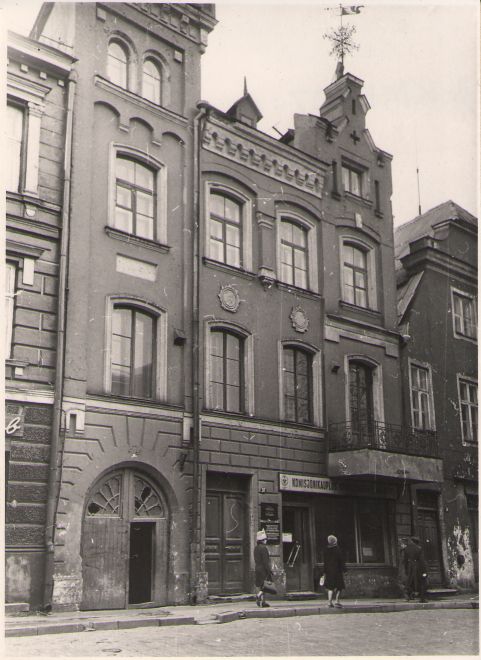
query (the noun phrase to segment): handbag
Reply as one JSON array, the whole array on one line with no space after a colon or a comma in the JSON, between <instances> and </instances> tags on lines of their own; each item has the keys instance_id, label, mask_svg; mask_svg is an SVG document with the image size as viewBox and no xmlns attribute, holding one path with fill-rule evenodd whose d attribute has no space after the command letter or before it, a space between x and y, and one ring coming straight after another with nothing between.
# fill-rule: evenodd
<instances>
[{"instance_id":1,"label":"handbag","mask_svg":"<svg viewBox=\"0 0 481 660\"><path fill-rule=\"evenodd\" d=\"M273 594L277 594L277 590L274 585L274 583L270 580L265 580L263 584L262 589L265 593L273 595Z\"/></svg>"},{"instance_id":2,"label":"handbag","mask_svg":"<svg viewBox=\"0 0 481 660\"><path fill-rule=\"evenodd\" d=\"M321 587L324 586L325 582L325 575L323 575L325 574L321 575L319 582L319 584Z\"/></svg>"}]
</instances>

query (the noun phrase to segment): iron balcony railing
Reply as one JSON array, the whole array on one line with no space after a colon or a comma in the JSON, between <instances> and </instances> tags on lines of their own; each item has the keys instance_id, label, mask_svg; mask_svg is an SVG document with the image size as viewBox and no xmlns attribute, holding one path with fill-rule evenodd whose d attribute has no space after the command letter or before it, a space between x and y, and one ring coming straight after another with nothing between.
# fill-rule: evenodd
<instances>
[{"instance_id":1,"label":"iron balcony railing","mask_svg":"<svg viewBox=\"0 0 481 660\"><path fill-rule=\"evenodd\" d=\"M367 421L363 422L347 422L333 423L329 425L329 451L344 451L360 449L373 449L382 451L434 458L439 457L436 431L416 429L410 427L376 421Z\"/></svg>"}]
</instances>

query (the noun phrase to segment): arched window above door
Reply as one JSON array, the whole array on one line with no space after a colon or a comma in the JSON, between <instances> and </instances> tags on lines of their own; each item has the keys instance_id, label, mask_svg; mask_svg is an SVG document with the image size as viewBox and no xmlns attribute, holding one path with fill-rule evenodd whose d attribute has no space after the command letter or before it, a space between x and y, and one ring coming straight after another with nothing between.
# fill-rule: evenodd
<instances>
[{"instance_id":1,"label":"arched window above door","mask_svg":"<svg viewBox=\"0 0 481 660\"><path fill-rule=\"evenodd\" d=\"M102 482L100 486L93 493L88 502L86 509L86 517L96 516L101 517L120 516L121 495L122 483L122 476L117 474Z\"/></svg>"}]
</instances>

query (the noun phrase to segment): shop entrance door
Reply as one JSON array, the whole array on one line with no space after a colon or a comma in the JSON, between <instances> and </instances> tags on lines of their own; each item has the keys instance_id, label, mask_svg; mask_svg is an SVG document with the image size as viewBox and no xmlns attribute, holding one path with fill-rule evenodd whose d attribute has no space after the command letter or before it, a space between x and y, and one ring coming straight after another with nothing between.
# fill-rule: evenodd
<instances>
[{"instance_id":1,"label":"shop entrance door","mask_svg":"<svg viewBox=\"0 0 481 660\"><path fill-rule=\"evenodd\" d=\"M288 538L289 540L283 543L283 555L284 567L286 574L286 585L287 591L301 591L312 590L312 569L310 543L309 528L309 511L308 507L283 505L283 538Z\"/></svg>"},{"instance_id":2,"label":"shop entrance door","mask_svg":"<svg viewBox=\"0 0 481 660\"><path fill-rule=\"evenodd\" d=\"M207 491L206 504L206 521L205 562L208 575L208 586L209 594L229 594L240 593L245 590L245 557L248 546L245 530L246 506L244 493Z\"/></svg>"},{"instance_id":3,"label":"shop entrance door","mask_svg":"<svg viewBox=\"0 0 481 660\"><path fill-rule=\"evenodd\" d=\"M437 495L430 493L418 493L418 533L427 563L429 584L434 585L441 585L443 579L440 543L437 508Z\"/></svg>"}]
</instances>

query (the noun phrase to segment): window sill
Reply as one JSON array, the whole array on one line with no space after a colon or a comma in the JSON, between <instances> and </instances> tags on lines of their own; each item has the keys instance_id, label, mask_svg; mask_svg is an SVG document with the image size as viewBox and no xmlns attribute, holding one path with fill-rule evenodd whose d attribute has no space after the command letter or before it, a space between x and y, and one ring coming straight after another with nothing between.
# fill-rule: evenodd
<instances>
[{"instance_id":1,"label":"window sill","mask_svg":"<svg viewBox=\"0 0 481 660\"><path fill-rule=\"evenodd\" d=\"M280 420L280 422L285 428L298 429L304 429L312 431L322 430L324 428L311 423L301 423L285 420Z\"/></svg>"},{"instance_id":2,"label":"window sill","mask_svg":"<svg viewBox=\"0 0 481 660\"><path fill-rule=\"evenodd\" d=\"M354 312L366 314L374 318L380 319L382 314L378 311L370 308L367 308L350 303L341 299L339 303L341 307Z\"/></svg>"},{"instance_id":3,"label":"window sill","mask_svg":"<svg viewBox=\"0 0 481 660\"><path fill-rule=\"evenodd\" d=\"M6 366L17 367L25 367L29 366L30 363L27 361L10 358L7 358L5 361Z\"/></svg>"},{"instance_id":4,"label":"window sill","mask_svg":"<svg viewBox=\"0 0 481 660\"><path fill-rule=\"evenodd\" d=\"M229 412L217 409L203 408L202 413L224 418L229 418L235 420L235 419L242 420L252 420L254 417L254 413L246 413L238 412L240 413Z\"/></svg>"},{"instance_id":5,"label":"window sill","mask_svg":"<svg viewBox=\"0 0 481 660\"><path fill-rule=\"evenodd\" d=\"M170 246L159 243L153 240L140 237L114 228L110 226L105 226L105 231L108 236L115 239L135 245L145 247L149 249L164 253L168 253L170 250Z\"/></svg>"},{"instance_id":6,"label":"window sill","mask_svg":"<svg viewBox=\"0 0 481 660\"><path fill-rule=\"evenodd\" d=\"M476 345L477 345L477 339L469 336L460 334L461 333L454 332L454 338L457 339L467 341Z\"/></svg>"},{"instance_id":7,"label":"window sill","mask_svg":"<svg viewBox=\"0 0 481 660\"><path fill-rule=\"evenodd\" d=\"M284 282L277 280L276 283L279 289L283 289L296 294L302 295L306 297L313 298L320 300L322 299L322 296L318 293L311 290L284 283Z\"/></svg>"},{"instance_id":8,"label":"window sill","mask_svg":"<svg viewBox=\"0 0 481 660\"><path fill-rule=\"evenodd\" d=\"M94 394L90 392L86 395L90 398L93 398L110 402L117 402L125 404L130 404L134 406L143 406L158 407L160 406L167 409L178 410L183 410L183 407L170 404L163 400L156 398L146 398L107 393L99 394L101 393Z\"/></svg>"},{"instance_id":9,"label":"window sill","mask_svg":"<svg viewBox=\"0 0 481 660\"><path fill-rule=\"evenodd\" d=\"M372 201L367 198L360 196L345 190L344 193L345 198L363 204L363 205L368 207L372 207L373 203Z\"/></svg>"},{"instance_id":10,"label":"window sill","mask_svg":"<svg viewBox=\"0 0 481 660\"><path fill-rule=\"evenodd\" d=\"M335 191L331 191L331 197L336 200L338 201L341 200L341 194L339 192Z\"/></svg>"},{"instance_id":11,"label":"window sill","mask_svg":"<svg viewBox=\"0 0 481 660\"><path fill-rule=\"evenodd\" d=\"M217 261L207 257L203 257L202 260L203 264L218 270L231 273L239 276L248 278L249 279L253 279L258 278L256 274L250 271Z\"/></svg>"}]
</instances>

